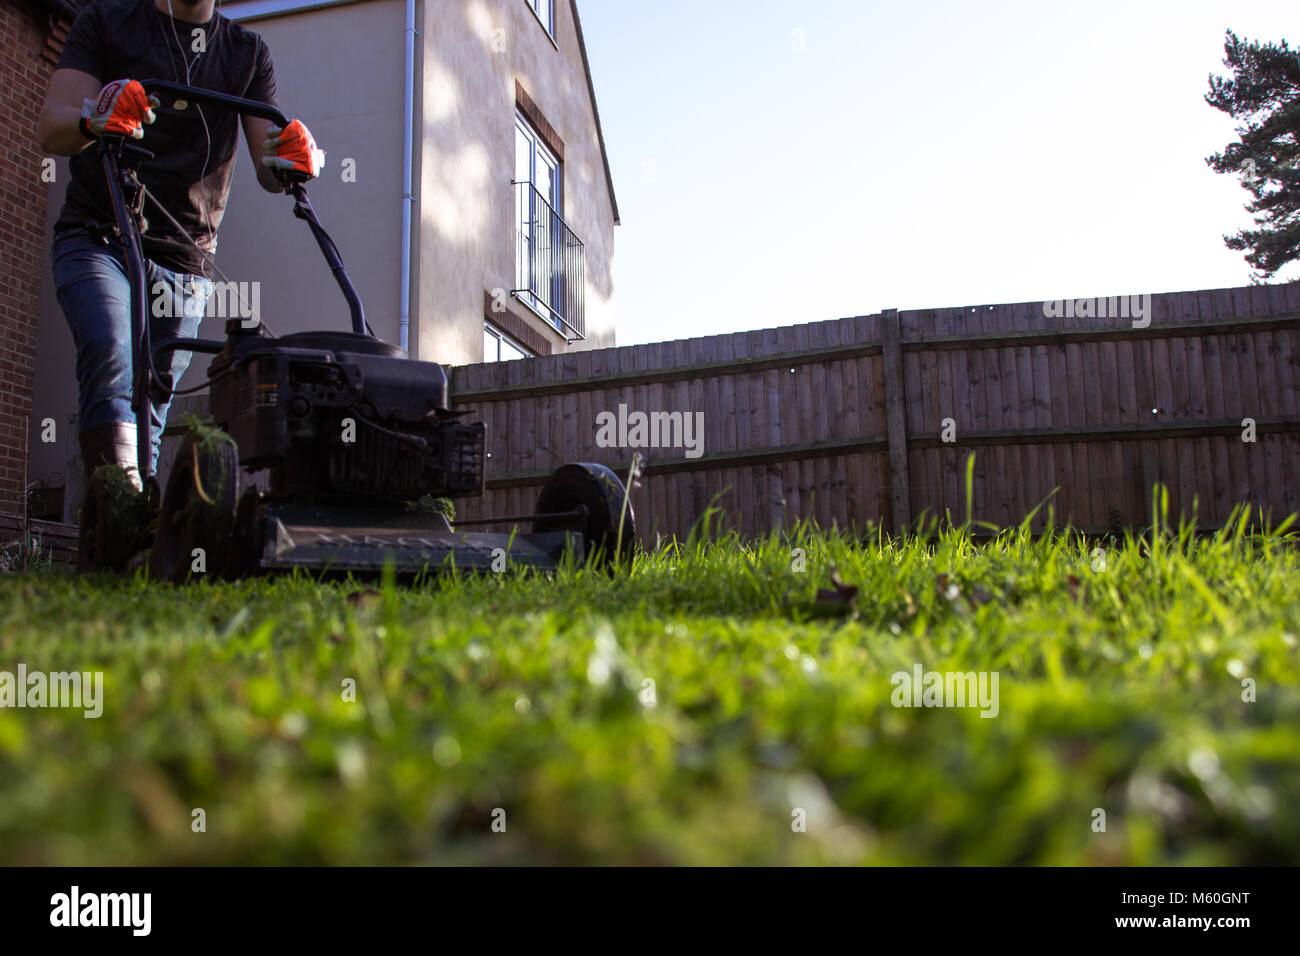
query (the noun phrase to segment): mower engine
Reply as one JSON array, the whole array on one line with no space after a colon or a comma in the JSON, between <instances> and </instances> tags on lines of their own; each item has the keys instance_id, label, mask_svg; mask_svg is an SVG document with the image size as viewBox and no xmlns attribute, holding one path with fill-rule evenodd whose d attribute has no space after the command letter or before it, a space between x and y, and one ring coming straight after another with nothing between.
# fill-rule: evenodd
<instances>
[{"instance_id":1,"label":"mower engine","mask_svg":"<svg viewBox=\"0 0 1300 956\"><path fill-rule=\"evenodd\" d=\"M226 346L209 368L213 421L236 441L241 466L249 470L270 469L269 497L324 501L332 499L398 504L424 496L451 497L483 494L485 425L462 424L449 406L447 377L440 364L408 360L404 351L374 337L340 332L304 332L271 339L260 324L247 330L238 319L228 321Z\"/></svg>"}]
</instances>

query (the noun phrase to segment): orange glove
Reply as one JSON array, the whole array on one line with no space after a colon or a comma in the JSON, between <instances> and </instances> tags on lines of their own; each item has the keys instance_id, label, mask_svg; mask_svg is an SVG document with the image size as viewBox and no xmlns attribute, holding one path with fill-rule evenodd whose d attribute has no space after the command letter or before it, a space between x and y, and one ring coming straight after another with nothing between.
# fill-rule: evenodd
<instances>
[{"instance_id":1,"label":"orange glove","mask_svg":"<svg viewBox=\"0 0 1300 956\"><path fill-rule=\"evenodd\" d=\"M90 138L97 138L106 135L124 135L139 139L143 137L143 124L152 123L157 119L153 109L161 104L156 97L148 96L139 81L122 79L110 82L103 87L97 97L83 100L82 117L79 125L83 134Z\"/></svg>"},{"instance_id":2,"label":"orange glove","mask_svg":"<svg viewBox=\"0 0 1300 956\"><path fill-rule=\"evenodd\" d=\"M310 132L300 120L294 119L284 128L273 125L268 128L263 148L266 154L262 160L263 164L272 168L283 181L301 181L319 176L326 155L317 146Z\"/></svg>"}]
</instances>

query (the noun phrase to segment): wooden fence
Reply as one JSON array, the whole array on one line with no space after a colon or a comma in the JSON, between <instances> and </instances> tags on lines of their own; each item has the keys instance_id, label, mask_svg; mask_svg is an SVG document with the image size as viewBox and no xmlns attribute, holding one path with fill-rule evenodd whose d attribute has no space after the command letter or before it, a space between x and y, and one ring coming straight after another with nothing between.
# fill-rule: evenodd
<instances>
[{"instance_id":1,"label":"wooden fence","mask_svg":"<svg viewBox=\"0 0 1300 956\"><path fill-rule=\"evenodd\" d=\"M1017 523L1049 494L1056 521L1091 530L1149 523L1152 484L1167 485L1172 513L1197 514L1201 526L1218 526L1238 501L1260 506L1277 519L1300 510L1300 426L1296 387L1300 379L1300 283L1150 296L1146 327L1105 299L1107 317L1082 317L1034 303L881 313L811 324L455 368L452 397L488 425L488 491L484 499L457 502L462 518L529 512L548 473L566 461L599 461L626 476L634 449L597 443L600 412L703 412L703 454L689 458L682 448L641 448L647 464L632 497L642 541L686 533L714 501L727 525L751 536L807 516L827 527L897 531L925 514L965 519L965 461L974 453L974 518L1002 526Z\"/></svg>"},{"instance_id":2,"label":"wooden fence","mask_svg":"<svg viewBox=\"0 0 1300 956\"><path fill-rule=\"evenodd\" d=\"M23 515L0 514L0 553L7 554L14 567L21 567L24 537L28 540L28 556L38 562L47 557L56 565L75 564L78 544L78 526L57 522L31 519L24 523Z\"/></svg>"}]
</instances>

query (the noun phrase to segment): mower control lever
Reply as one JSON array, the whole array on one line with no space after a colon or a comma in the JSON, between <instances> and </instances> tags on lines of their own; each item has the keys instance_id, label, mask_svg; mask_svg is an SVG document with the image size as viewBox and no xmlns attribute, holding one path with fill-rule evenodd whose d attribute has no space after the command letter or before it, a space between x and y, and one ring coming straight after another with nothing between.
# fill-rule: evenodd
<instances>
[{"instance_id":1,"label":"mower control lever","mask_svg":"<svg viewBox=\"0 0 1300 956\"><path fill-rule=\"evenodd\" d=\"M169 94L178 99L228 110L243 115L249 115L269 120L281 127L287 126L290 120L275 106L262 102L241 98L218 92L189 86L164 80L148 79L140 82L147 93Z\"/></svg>"},{"instance_id":2,"label":"mower control lever","mask_svg":"<svg viewBox=\"0 0 1300 956\"><path fill-rule=\"evenodd\" d=\"M294 214L307 222L348 304L353 331L357 334L371 336L359 295L345 269L337 248L319 221L307 198L301 183L293 182L285 190L295 201ZM180 100L266 119L283 128L289 125L290 120L277 107L266 103L173 82L155 79L139 81L147 93L159 95L165 94ZM121 149L135 151L139 149L124 143Z\"/></svg>"}]
</instances>

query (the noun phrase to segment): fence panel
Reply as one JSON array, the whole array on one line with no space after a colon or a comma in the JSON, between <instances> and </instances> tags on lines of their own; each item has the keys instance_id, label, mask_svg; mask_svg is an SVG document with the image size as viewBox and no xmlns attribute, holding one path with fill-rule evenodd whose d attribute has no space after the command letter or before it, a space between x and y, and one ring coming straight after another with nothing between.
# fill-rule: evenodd
<instances>
[{"instance_id":1,"label":"fence panel","mask_svg":"<svg viewBox=\"0 0 1300 956\"><path fill-rule=\"evenodd\" d=\"M1300 283L1150 296L1146 316L1137 297L889 312L796 326L453 369L453 398L489 424L488 492L482 500L460 503L467 518L529 509L548 473L568 460L596 461L626 475L635 449L646 462L632 500L646 544L658 536L685 536L711 503L721 510L722 525L752 536L807 518L864 533L875 526L893 532L924 515L965 519L967 456L974 454L974 518L1007 527L1043 504L1035 523L1049 519L1095 531L1151 521L1151 484L1167 486L1173 513L1193 513L1204 526L1218 526L1239 501L1270 510L1275 520L1300 509ZM673 431L677 447L665 447L664 435L635 431L636 414L668 413L692 432ZM612 444L602 440L599 423L610 418L624 431ZM693 426L702 413L702 448L683 446L694 435Z\"/></svg>"}]
</instances>

